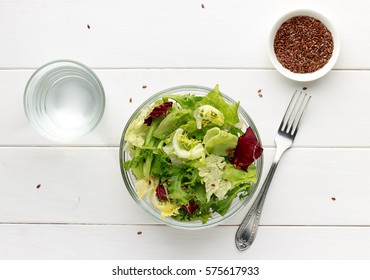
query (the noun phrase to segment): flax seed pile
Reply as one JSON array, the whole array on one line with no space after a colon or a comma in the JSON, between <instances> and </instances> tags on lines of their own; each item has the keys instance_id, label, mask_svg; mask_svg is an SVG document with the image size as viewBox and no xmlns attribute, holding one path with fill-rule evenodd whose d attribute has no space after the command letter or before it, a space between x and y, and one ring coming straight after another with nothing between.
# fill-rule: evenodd
<instances>
[{"instance_id":1,"label":"flax seed pile","mask_svg":"<svg viewBox=\"0 0 370 280\"><path fill-rule=\"evenodd\" d=\"M323 23L315 18L307 16L297 16L291 18L283 23L278 30L274 39L274 51L279 62L286 68L292 72L297 73L311 73L316 71L323 67L330 59L332 55L334 47L333 38L331 33Z\"/></svg>"}]
</instances>

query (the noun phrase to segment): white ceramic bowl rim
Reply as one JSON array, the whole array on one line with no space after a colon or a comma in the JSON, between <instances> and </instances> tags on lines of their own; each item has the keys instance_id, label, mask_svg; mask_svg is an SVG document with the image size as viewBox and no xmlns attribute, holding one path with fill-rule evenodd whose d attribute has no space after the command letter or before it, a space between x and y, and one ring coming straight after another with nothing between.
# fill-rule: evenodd
<instances>
[{"instance_id":1,"label":"white ceramic bowl rim","mask_svg":"<svg viewBox=\"0 0 370 280\"><path fill-rule=\"evenodd\" d=\"M336 62L338 58L340 50L340 41L336 31L334 27L328 19L321 14L315 11L308 9L301 9L297 10L294 10L287 13L280 17L273 26L271 30L269 35L268 46L268 54L272 63L277 70L286 77L293 80L303 82L313 81L322 77L326 74L332 69ZM276 32L285 21L296 16L309 16L319 20L328 28L332 35L334 44L333 54L329 61L320 69L312 73L306 73L302 74L298 73L294 73L282 66L276 57L274 50L274 40Z\"/></svg>"}]
</instances>

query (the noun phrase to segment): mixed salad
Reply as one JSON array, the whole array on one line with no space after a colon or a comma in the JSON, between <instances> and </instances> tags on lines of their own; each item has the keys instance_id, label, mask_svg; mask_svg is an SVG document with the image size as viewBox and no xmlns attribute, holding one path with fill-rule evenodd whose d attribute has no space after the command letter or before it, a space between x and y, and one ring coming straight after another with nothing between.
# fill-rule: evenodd
<instances>
[{"instance_id":1,"label":"mixed salad","mask_svg":"<svg viewBox=\"0 0 370 280\"><path fill-rule=\"evenodd\" d=\"M138 117L129 125L124 136L125 144L125 150L129 152L131 159L123 163L126 171L131 170L137 180L135 185L139 198L149 200L161 213L162 219L169 216L179 221L189 221L200 220L205 224L215 211L221 215L225 215L236 197L243 198L250 193L257 178L255 162L261 155L263 151L252 129L248 127L245 131L241 130L242 126L238 113L239 103L230 104L224 100L218 85L205 96L189 94L182 95L170 94L164 96L153 104L143 109Z\"/></svg>"}]
</instances>

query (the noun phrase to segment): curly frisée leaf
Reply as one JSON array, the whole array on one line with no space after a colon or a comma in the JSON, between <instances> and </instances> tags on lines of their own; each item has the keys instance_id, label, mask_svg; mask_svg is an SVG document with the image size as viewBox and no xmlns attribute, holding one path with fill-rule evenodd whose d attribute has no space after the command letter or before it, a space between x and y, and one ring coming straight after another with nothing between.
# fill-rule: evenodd
<instances>
[{"instance_id":1,"label":"curly fris\u00e9e leaf","mask_svg":"<svg viewBox=\"0 0 370 280\"><path fill-rule=\"evenodd\" d=\"M142 110L139 116L131 122L125 133L125 151L131 158L123 163L123 168L134 176L136 180L135 184L137 197L154 209L163 218L170 217L179 221L200 221L204 224L217 213L225 215L237 198L242 199L250 194L257 179L257 173L256 166L252 163L261 155L262 150L253 131L249 128L244 133L241 129L238 111L239 103L231 104L224 98L217 86L205 96L197 96L189 94L172 94L164 96Z\"/></svg>"},{"instance_id":2,"label":"curly fris\u00e9e leaf","mask_svg":"<svg viewBox=\"0 0 370 280\"><path fill-rule=\"evenodd\" d=\"M187 159L191 160L199 158L205 155L205 152L202 144L196 141L196 140L189 139L182 133L184 132L182 128L178 128L174 134L172 144L176 155L180 158Z\"/></svg>"},{"instance_id":3,"label":"curly fris\u00e9e leaf","mask_svg":"<svg viewBox=\"0 0 370 280\"><path fill-rule=\"evenodd\" d=\"M182 109L190 109L194 110L196 105L202 98L201 96L197 96L190 94L179 95L175 94L170 94L163 96L163 99L171 99L175 101L180 105Z\"/></svg>"},{"instance_id":4,"label":"curly fris\u00e9e leaf","mask_svg":"<svg viewBox=\"0 0 370 280\"><path fill-rule=\"evenodd\" d=\"M214 202L212 205L213 210L223 216L225 215L231 206L233 201L237 196L240 193L247 191L247 188L250 186L248 185L242 185L242 186L235 188L234 188L227 193L225 199L221 200L214 201Z\"/></svg>"},{"instance_id":5,"label":"curly fris\u00e9e leaf","mask_svg":"<svg viewBox=\"0 0 370 280\"><path fill-rule=\"evenodd\" d=\"M200 129L205 126L209 126L213 125L222 126L224 123L224 115L219 110L214 107L210 105L202 105L195 110L193 115L196 121L197 128Z\"/></svg>"}]
</instances>

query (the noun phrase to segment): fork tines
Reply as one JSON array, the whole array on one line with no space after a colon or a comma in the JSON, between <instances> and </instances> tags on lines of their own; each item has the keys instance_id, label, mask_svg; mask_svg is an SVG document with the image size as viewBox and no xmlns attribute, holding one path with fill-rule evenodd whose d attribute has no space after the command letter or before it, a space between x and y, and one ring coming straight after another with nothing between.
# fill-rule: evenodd
<instances>
[{"instance_id":1,"label":"fork tines","mask_svg":"<svg viewBox=\"0 0 370 280\"><path fill-rule=\"evenodd\" d=\"M311 96L306 93L300 92L296 90L289 104L280 126L279 130L290 134L294 136L297 132L298 127L306 109Z\"/></svg>"}]
</instances>

